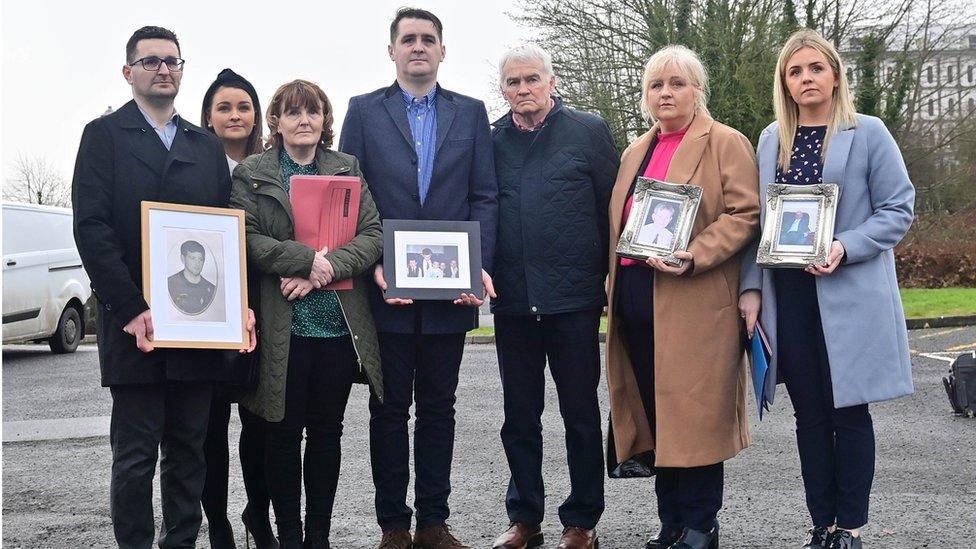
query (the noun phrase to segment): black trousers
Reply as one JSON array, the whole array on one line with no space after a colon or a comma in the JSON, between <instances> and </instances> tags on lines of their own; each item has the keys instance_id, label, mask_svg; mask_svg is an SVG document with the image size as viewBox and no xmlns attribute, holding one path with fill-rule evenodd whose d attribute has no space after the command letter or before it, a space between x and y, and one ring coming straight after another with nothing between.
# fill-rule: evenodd
<instances>
[{"instance_id":1,"label":"black trousers","mask_svg":"<svg viewBox=\"0 0 976 549\"><path fill-rule=\"evenodd\" d=\"M113 456L110 509L116 540L120 548L146 549L152 546L154 540L153 489L152 485L157 459L160 455L160 487L163 520L158 541L159 548L191 548L195 546L202 518L200 500L206 474L203 446L206 433L212 389L212 382L167 382L155 384L114 386L110 388L113 400L110 430L110 441Z\"/></svg>"},{"instance_id":2,"label":"black trousers","mask_svg":"<svg viewBox=\"0 0 976 549\"><path fill-rule=\"evenodd\" d=\"M630 358L652 434L656 434L656 418L654 372L653 270L642 266L619 267L616 283L617 290L616 311L624 337L624 344ZM724 482L724 462L709 465L684 468L656 468L655 490L658 502L658 513L661 523L679 528L687 527L701 531L709 531L714 524L718 513L722 506Z\"/></svg>"},{"instance_id":3,"label":"black trousers","mask_svg":"<svg viewBox=\"0 0 976 549\"><path fill-rule=\"evenodd\" d=\"M279 532L299 533L302 527L301 506L303 471L301 448L303 433L306 439L304 458L304 482L306 501L306 520L309 529L328 531L338 482L341 458L341 439L344 413L352 385L358 374L358 361L350 337L328 338L311 338L292 335L291 339L285 393L285 415L281 422L267 422L266 476Z\"/></svg>"},{"instance_id":4,"label":"black trousers","mask_svg":"<svg viewBox=\"0 0 976 549\"><path fill-rule=\"evenodd\" d=\"M558 510L563 526L578 526L589 530L596 526L604 510L604 480L601 419L597 389L600 377L599 327L601 309L560 314L536 316L495 315L496 346L503 389L505 418L501 435L511 474L506 497L507 512L511 521L538 525L543 520L545 495L542 471L543 443L541 418L545 403L545 371L547 362L557 390L560 410L566 433L567 460L570 474L570 493Z\"/></svg>"},{"instance_id":5,"label":"black trousers","mask_svg":"<svg viewBox=\"0 0 976 549\"><path fill-rule=\"evenodd\" d=\"M875 457L875 440L872 420L867 404L835 409L828 356L821 321L814 277L801 271L776 271L778 369L792 401L796 423L796 434L808 509L814 526L838 526L845 529L859 528L867 524L870 493L874 475Z\"/></svg>"},{"instance_id":6,"label":"black trousers","mask_svg":"<svg viewBox=\"0 0 976 549\"><path fill-rule=\"evenodd\" d=\"M374 485L377 520L383 532L410 528L412 511L405 501L410 478L408 421L411 404L416 402L416 420L414 434L415 502L418 528L443 524L449 516L450 477L454 443L456 392L465 334L399 334L380 332L379 339L385 398L382 404L372 395L370 401L370 453Z\"/></svg>"},{"instance_id":7,"label":"black trousers","mask_svg":"<svg viewBox=\"0 0 976 549\"><path fill-rule=\"evenodd\" d=\"M232 539L215 538L215 533L221 528L228 533L233 532L227 516L229 469L228 429L232 404L230 387L219 385L215 389L211 403L209 424L204 449L207 468L206 480L202 495L202 506L210 527L210 542L212 547L234 546ZM239 443L239 452L242 468L242 475L250 512L267 514L270 506L270 497L264 472L266 425L264 420L239 406L238 410L242 425Z\"/></svg>"}]
</instances>

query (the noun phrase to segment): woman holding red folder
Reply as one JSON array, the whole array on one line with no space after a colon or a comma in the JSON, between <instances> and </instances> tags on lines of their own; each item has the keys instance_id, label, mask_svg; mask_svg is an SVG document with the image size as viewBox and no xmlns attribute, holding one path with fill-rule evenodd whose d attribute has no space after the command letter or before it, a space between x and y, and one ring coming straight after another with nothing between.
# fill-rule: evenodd
<instances>
[{"instance_id":1,"label":"woman holding red folder","mask_svg":"<svg viewBox=\"0 0 976 549\"><path fill-rule=\"evenodd\" d=\"M327 548L331 515L338 479L343 415L352 384L364 374L377 398L383 398L377 340L366 291L368 282L361 278L382 255L382 231L379 216L367 185L362 182L356 234L350 242L334 249L315 250L296 241L289 191L292 175L335 175L362 176L355 157L330 150L334 135L332 106L324 92L312 82L297 80L278 88L266 113L270 134L267 151L247 158L235 170L231 204L246 211L246 240L249 265L260 273L259 347L260 357L259 388L241 398L241 405L268 421L266 468L281 548ZM306 504L304 542L300 507L302 480L301 440L305 436L304 474ZM354 278L352 290L335 291L323 289L332 281Z\"/></svg>"}]
</instances>

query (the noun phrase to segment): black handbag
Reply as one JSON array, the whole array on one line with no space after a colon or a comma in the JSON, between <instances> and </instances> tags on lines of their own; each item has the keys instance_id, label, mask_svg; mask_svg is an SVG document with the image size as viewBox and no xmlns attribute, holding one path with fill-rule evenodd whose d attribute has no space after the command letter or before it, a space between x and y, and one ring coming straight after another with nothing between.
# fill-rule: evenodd
<instances>
[{"instance_id":1,"label":"black handbag","mask_svg":"<svg viewBox=\"0 0 976 549\"><path fill-rule=\"evenodd\" d=\"M245 390L252 390L257 388L259 382L260 372L259 358L260 354L260 348L256 348L251 353L241 353L237 350L226 350L221 353L223 364L229 375L225 384L233 388ZM255 312L256 320L260 312L260 277L258 272L250 268L247 272L248 280L248 307ZM255 327L260 341L260 322Z\"/></svg>"},{"instance_id":2,"label":"black handbag","mask_svg":"<svg viewBox=\"0 0 976 549\"><path fill-rule=\"evenodd\" d=\"M943 378L943 383L951 406L956 414L971 418L976 416L976 351L957 356L950 368L950 372L948 377Z\"/></svg>"},{"instance_id":3,"label":"black handbag","mask_svg":"<svg viewBox=\"0 0 976 549\"><path fill-rule=\"evenodd\" d=\"M606 456L607 475L611 479L640 478L652 477L656 474L655 461L654 451L643 452L626 459L623 463L619 463L616 455L615 442L611 419L608 414L608 434Z\"/></svg>"}]
</instances>

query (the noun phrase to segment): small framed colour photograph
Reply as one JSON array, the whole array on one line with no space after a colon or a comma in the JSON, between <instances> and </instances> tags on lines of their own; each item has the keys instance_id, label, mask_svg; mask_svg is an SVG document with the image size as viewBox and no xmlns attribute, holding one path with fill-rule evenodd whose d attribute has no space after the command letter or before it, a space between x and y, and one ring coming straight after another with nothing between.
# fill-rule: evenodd
<instances>
[{"instance_id":1,"label":"small framed colour photograph","mask_svg":"<svg viewBox=\"0 0 976 549\"><path fill-rule=\"evenodd\" d=\"M248 347L245 243L244 230L244 211L238 210L143 201L141 205L142 227L143 292L152 314L154 332L153 345L157 347L188 348L241 349Z\"/></svg>"},{"instance_id":2,"label":"small framed colour photograph","mask_svg":"<svg viewBox=\"0 0 976 549\"><path fill-rule=\"evenodd\" d=\"M679 185L638 176L633 195L633 206L622 233L616 251L619 256L641 260L656 257L671 265L680 266L683 261L674 257L674 251L686 250L702 194L702 188L694 185Z\"/></svg>"},{"instance_id":3,"label":"small framed colour photograph","mask_svg":"<svg viewBox=\"0 0 976 549\"><path fill-rule=\"evenodd\" d=\"M483 297L484 290L482 281L480 223L472 221L393 220L383 221L384 241L383 266L388 288L383 297L419 300L455 300L463 293Z\"/></svg>"},{"instance_id":4,"label":"small framed colour photograph","mask_svg":"<svg viewBox=\"0 0 976 549\"><path fill-rule=\"evenodd\" d=\"M770 184L767 188L767 199L764 205L764 225L757 255L757 265L768 268L805 268L812 264L825 264L833 236L839 187L835 184L799 185Z\"/></svg>"}]
</instances>

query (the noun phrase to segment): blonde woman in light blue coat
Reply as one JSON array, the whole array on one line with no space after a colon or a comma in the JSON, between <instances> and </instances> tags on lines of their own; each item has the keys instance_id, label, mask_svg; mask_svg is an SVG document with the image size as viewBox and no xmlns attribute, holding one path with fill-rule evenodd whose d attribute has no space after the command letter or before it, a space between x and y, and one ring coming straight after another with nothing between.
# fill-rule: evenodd
<instances>
[{"instance_id":1,"label":"blonde woman in light blue coat","mask_svg":"<svg viewBox=\"0 0 976 549\"><path fill-rule=\"evenodd\" d=\"M742 263L739 306L750 337L759 318L773 351L765 392L771 402L778 382L785 383L795 410L799 454L808 508L812 519L811 539L804 547L816 549L860 549L860 529L866 524L875 458L874 431L867 404L912 394L913 388L906 326L897 284L893 251L912 224L915 192L897 144L880 119L855 113L842 63L834 47L814 31L802 30L790 37L780 54L774 86L776 121L763 131L758 146L761 203L765 204L769 183L809 184L832 183L839 186L834 238L826 264L799 269L760 269L755 262L758 240Z\"/></svg>"}]
</instances>

